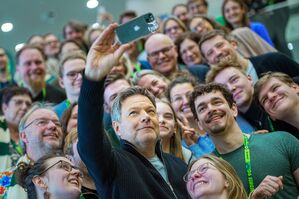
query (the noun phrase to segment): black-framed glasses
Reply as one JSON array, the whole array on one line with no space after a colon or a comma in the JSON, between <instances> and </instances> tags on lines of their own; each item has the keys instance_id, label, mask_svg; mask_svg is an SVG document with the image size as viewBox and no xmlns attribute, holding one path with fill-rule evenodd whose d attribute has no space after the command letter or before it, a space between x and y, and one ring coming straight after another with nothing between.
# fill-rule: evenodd
<instances>
[{"instance_id":1,"label":"black-framed glasses","mask_svg":"<svg viewBox=\"0 0 299 199\"><path fill-rule=\"evenodd\" d=\"M202 174L206 173L207 170L211 168L211 166L215 167L212 163L208 162L206 162L195 169L186 173L183 177L183 179L185 182L189 182L191 178L194 174L195 173Z\"/></svg>"},{"instance_id":2,"label":"black-framed glasses","mask_svg":"<svg viewBox=\"0 0 299 199\"><path fill-rule=\"evenodd\" d=\"M71 71L65 74L68 79L73 81L73 80L77 79L79 74L80 74L82 78L84 72L84 68L83 70L75 71Z\"/></svg>"},{"instance_id":3,"label":"black-framed glasses","mask_svg":"<svg viewBox=\"0 0 299 199\"><path fill-rule=\"evenodd\" d=\"M167 46L169 47L165 47L159 50L149 53L148 52L148 56L154 58L158 58L160 53L166 54L166 53L170 52L170 50L175 46Z\"/></svg>"},{"instance_id":4,"label":"black-framed glasses","mask_svg":"<svg viewBox=\"0 0 299 199\"><path fill-rule=\"evenodd\" d=\"M43 127L49 124L49 122L50 122L54 123L56 127L62 127L62 126L59 120L53 120L46 118L38 118L36 119L35 119L27 124L27 125L24 126L23 130L24 130L31 125L34 124L39 127Z\"/></svg>"},{"instance_id":5,"label":"black-framed glasses","mask_svg":"<svg viewBox=\"0 0 299 199\"><path fill-rule=\"evenodd\" d=\"M38 174L41 175L46 172L50 169L57 165L58 170L59 169L62 169L68 172L71 172L72 170L73 169L79 171L81 179L82 177L83 179L83 174L78 167L75 166L63 160L59 160L59 161L50 166L43 171Z\"/></svg>"}]
</instances>

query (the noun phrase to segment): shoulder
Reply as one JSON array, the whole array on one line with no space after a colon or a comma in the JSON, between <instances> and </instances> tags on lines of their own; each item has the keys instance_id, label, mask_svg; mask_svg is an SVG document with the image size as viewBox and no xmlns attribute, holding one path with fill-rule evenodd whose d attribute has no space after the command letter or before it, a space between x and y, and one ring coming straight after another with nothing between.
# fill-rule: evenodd
<instances>
[{"instance_id":1,"label":"shoulder","mask_svg":"<svg viewBox=\"0 0 299 199\"><path fill-rule=\"evenodd\" d=\"M271 144L278 143L283 143L285 144L291 142L298 142L299 145L298 139L294 137L294 136L287 132L283 131L276 131L272 132L264 134L255 134L251 135L251 140L257 142L265 142L263 141L267 140L267 143L273 143Z\"/></svg>"},{"instance_id":2,"label":"shoulder","mask_svg":"<svg viewBox=\"0 0 299 199\"><path fill-rule=\"evenodd\" d=\"M260 55L249 58L250 61L255 62L267 61L271 60L275 60L283 58L287 58L284 54L277 52L269 52L271 53L267 53Z\"/></svg>"},{"instance_id":3,"label":"shoulder","mask_svg":"<svg viewBox=\"0 0 299 199\"><path fill-rule=\"evenodd\" d=\"M64 92L61 90L57 88L52 85L48 84L46 84L46 91L49 92L47 91L52 92L56 92L56 93L64 95Z\"/></svg>"},{"instance_id":4,"label":"shoulder","mask_svg":"<svg viewBox=\"0 0 299 199\"><path fill-rule=\"evenodd\" d=\"M258 22L251 22L250 25L251 28L265 28L265 27L262 23Z\"/></svg>"},{"instance_id":5,"label":"shoulder","mask_svg":"<svg viewBox=\"0 0 299 199\"><path fill-rule=\"evenodd\" d=\"M177 157L171 154L165 153L163 152L162 154L164 161L171 165L175 165L179 166L186 167L186 163L184 161Z\"/></svg>"}]
</instances>

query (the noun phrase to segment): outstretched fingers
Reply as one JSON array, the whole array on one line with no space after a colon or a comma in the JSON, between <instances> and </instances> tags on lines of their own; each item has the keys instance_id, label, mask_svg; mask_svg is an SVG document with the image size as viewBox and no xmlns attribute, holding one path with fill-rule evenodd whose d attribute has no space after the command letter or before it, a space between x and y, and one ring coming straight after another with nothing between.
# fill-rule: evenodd
<instances>
[{"instance_id":1,"label":"outstretched fingers","mask_svg":"<svg viewBox=\"0 0 299 199\"><path fill-rule=\"evenodd\" d=\"M100 46L111 45L113 44L115 35L114 30L116 29L117 25L118 24L114 23L112 24L111 24L100 34L91 47L91 49L97 49L99 45Z\"/></svg>"}]
</instances>

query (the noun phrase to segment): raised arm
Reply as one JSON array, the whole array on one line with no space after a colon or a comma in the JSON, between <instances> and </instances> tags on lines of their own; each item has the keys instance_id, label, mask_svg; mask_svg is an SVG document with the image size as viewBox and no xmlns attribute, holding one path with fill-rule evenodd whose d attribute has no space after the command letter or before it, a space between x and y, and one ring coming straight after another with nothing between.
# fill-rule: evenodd
<instances>
[{"instance_id":1,"label":"raised arm","mask_svg":"<svg viewBox=\"0 0 299 199\"><path fill-rule=\"evenodd\" d=\"M79 110L78 111L78 151L82 160L83 160L87 167L90 174L95 180L97 185L101 184L108 176L106 174L113 175L113 173L105 172L110 166L111 172L114 164L111 145L104 131L102 123L103 111L103 86L105 77L112 67L116 64L123 53L129 45L124 45L120 46L114 43L114 31L118 24L112 24L104 30L104 31L94 43L89 52L87 58L86 67L78 103Z\"/></svg>"},{"instance_id":2,"label":"raised arm","mask_svg":"<svg viewBox=\"0 0 299 199\"><path fill-rule=\"evenodd\" d=\"M118 65L119 60L122 55L130 46L130 44L120 45L115 42L115 35L114 31L118 25L114 23L107 27L102 33L96 40L91 47L87 56L85 73L85 77L90 80L95 81L99 81L104 79L104 78L109 72L113 66Z\"/></svg>"}]
</instances>

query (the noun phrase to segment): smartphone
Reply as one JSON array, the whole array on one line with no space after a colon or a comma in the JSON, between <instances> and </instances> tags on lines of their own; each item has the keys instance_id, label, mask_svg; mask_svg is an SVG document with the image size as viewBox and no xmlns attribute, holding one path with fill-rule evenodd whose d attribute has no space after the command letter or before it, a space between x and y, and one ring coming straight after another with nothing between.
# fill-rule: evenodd
<instances>
[{"instance_id":1,"label":"smartphone","mask_svg":"<svg viewBox=\"0 0 299 199\"><path fill-rule=\"evenodd\" d=\"M134 18L126 23L119 26L115 29L117 39L120 44L123 44L131 42L137 40L157 31L159 27L159 26L153 14L152 13L148 13L141 16Z\"/></svg>"}]
</instances>

